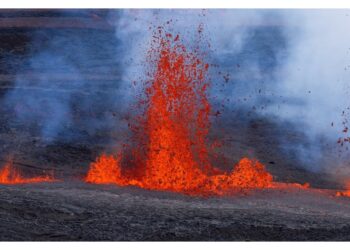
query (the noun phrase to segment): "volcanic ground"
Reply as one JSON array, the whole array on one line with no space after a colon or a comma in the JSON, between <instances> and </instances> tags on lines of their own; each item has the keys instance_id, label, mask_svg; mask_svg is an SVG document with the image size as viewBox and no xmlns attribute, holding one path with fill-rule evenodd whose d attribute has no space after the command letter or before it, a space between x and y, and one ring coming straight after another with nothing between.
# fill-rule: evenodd
<instances>
[{"instance_id":1,"label":"volcanic ground","mask_svg":"<svg viewBox=\"0 0 350 250\"><path fill-rule=\"evenodd\" d=\"M349 199L332 197L330 191L304 190L295 189L287 190L266 190L232 197L210 198L194 198L172 193L147 191L134 188L121 188L113 186L98 186L90 185L79 182L62 183L13 186L1 186L1 206L0 215L1 225L0 234L1 240L64 240L69 241L82 240L86 241L97 240L118 240L122 241L131 240L149 241L160 240L237 240L241 241L250 240L258 241L277 240L350 240L350 213Z\"/></svg>"},{"instance_id":2,"label":"volcanic ground","mask_svg":"<svg viewBox=\"0 0 350 250\"><path fill-rule=\"evenodd\" d=\"M286 171L282 157L269 157L262 160L277 180L289 182L309 183L319 188L301 189L297 188L245 191L240 194L222 197L193 197L176 193L144 190L134 187L120 187L113 185L96 185L84 183L83 179L88 169L89 164L103 148L95 145L83 144L57 144L50 146L36 142L34 138L17 132L12 134L8 130L1 138L12 138L6 145L21 141L21 150L17 152L14 165L25 173L42 174L46 169L55 171L58 181L53 183L45 183L14 185L1 185L0 200L0 240L64 240L69 241L82 240L86 241L105 240L138 240L143 241L166 240L250 240L266 241L273 240L350 240L350 199L345 197L335 197L335 189L339 187L333 182L327 179L327 175L308 172L291 164ZM265 146L272 139L266 135Z\"/></svg>"},{"instance_id":3,"label":"volcanic ground","mask_svg":"<svg viewBox=\"0 0 350 250\"><path fill-rule=\"evenodd\" d=\"M37 131L40 124L28 124L15 119L11 107L0 105L0 160L4 165L11 157L14 166L26 175L37 175L54 172L57 182L14 185L0 185L0 239L6 241L22 240L35 241L78 241L105 241L206 240L255 240L259 241L278 240L350 240L350 198L335 196L336 190L342 188L331 176L325 173L308 171L299 161L297 155L285 153L280 147L281 141L302 142L305 135L295 130L292 125L270 118L263 117L253 110L240 109L230 113L222 123L214 125L214 132L209 136L219 138L223 143L222 153L232 164L248 154L262 162L277 181L285 182L310 183L312 188L304 189L293 187L281 189L268 189L244 191L238 194L219 197L194 197L176 193L144 190L136 187L119 187L115 185L95 185L82 182L91 164L101 152L113 152L114 144L124 140L115 130L104 129L91 131L82 118L87 114L78 108L73 110L74 122L82 119L81 126L66 129L72 134L79 134L78 139L69 140L65 137L52 141L43 140ZM99 101L103 100L121 73L116 62L103 56L114 54L114 30L103 22L104 12L92 11L72 12L60 23L61 14L51 11L5 11L0 14L3 19L0 36L1 60L0 88L2 97L15 88L21 88L24 93L55 91L59 93L72 90L70 83L75 78L67 74L63 78L58 74L53 76L44 70L40 73L50 75L50 82L60 89L44 88L27 88L15 85L16 68L26 68L25 61L33 32L41 38L41 46L46 46L52 36L69 38L72 43L72 51L64 51L69 54L83 41L91 41L91 36L100 40L95 43L105 47L94 54L95 61L88 60L79 66L86 81L92 85L100 84L100 91L87 87L74 92L71 96L79 101L84 96ZM255 28L254 36L260 37L260 47L269 46L269 39L276 38L276 27ZM101 117L108 117L116 122L125 118L120 113L114 114L115 110L101 107L90 112ZM27 74L35 79L37 73L26 70ZM239 61L250 56L248 48ZM52 47L57 50L61 45L57 44Z\"/></svg>"}]
</instances>

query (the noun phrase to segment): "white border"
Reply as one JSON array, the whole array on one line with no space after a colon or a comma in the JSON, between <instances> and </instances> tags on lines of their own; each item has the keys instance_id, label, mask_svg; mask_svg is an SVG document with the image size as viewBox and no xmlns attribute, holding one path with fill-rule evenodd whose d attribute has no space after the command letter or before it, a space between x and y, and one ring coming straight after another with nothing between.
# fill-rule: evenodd
<instances>
[{"instance_id":1,"label":"white border","mask_svg":"<svg viewBox=\"0 0 350 250\"><path fill-rule=\"evenodd\" d=\"M342 0L320 0L316 1L310 0L74 0L2 0L0 3L0 8L350 8L350 1Z\"/></svg>"},{"instance_id":2,"label":"white border","mask_svg":"<svg viewBox=\"0 0 350 250\"><path fill-rule=\"evenodd\" d=\"M299 8L350 8L350 1L338 0L330 0L332 1L322 0L315 1L307 0L243 0L239 1L225 0L127 0L82 0L78 1L70 0L4 0L0 2L0 8L83 8ZM135 249L140 249L145 250L150 249L155 250L159 249L166 250L198 249L203 250L216 248L221 250L228 249L247 249L272 250L307 249L328 250L335 246L338 250L345 249L349 249L349 244L345 242L337 243L323 243L325 242L309 243L257 243L253 242L247 243L237 242L239 243L221 243L217 242L213 243L206 242L194 243L173 242L161 243L89 243L80 243L75 242L71 243L35 243L31 242L13 243L8 243L0 242L1 249L12 250L12 249L29 250L33 249L38 250L60 250L66 247L68 249L73 248L76 250L85 250L103 248L104 250Z\"/></svg>"}]
</instances>

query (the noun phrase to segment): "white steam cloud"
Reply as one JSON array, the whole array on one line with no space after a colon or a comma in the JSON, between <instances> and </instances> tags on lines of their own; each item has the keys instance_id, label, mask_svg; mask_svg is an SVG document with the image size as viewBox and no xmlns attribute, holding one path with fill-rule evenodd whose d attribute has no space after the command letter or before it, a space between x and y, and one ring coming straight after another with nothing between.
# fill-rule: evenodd
<instances>
[{"instance_id":1,"label":"white steam cloud","mask_svg":"<svg viewBox=\"0 0 350 250\"><path fill-rule=\"evenodd\" d=\"M346 136L342 131L344 127L343 123L348 115L347 110L349 106L350 66L350 34L348 30L350 23L350 12L346 10L295 10L291 11L280 11L285 20L286 26L283 30L288 44L288 56L285 61L281 62L282 66L279 72L279 77L276 87L276 91L288 100L294 100L294 102L280 103L279 107L271 107L270 111L285 120L292 122L296 130L303 132L309 145L296 147L301 159L309 165L312 169L317 170L323 169L332 172L337 167L347 168L346 159L349 155L344 149L340 156L337 142L338 138Z\"/></svg>"},{"instance_id":2,"label":"white steam cloud","mask_svg":"<svg viewBox=\"0 0 350 250\"><path fill-rule=\"evenodd\" d=\"M125 10L118 16L116 33L125 48L125 52L133 63L127 67L124 76L127 87L131 79L139 79L145 76L142 64L152 37L152 27L164 26L167 21L172 21L171 28L174 33L180 33L185 43L191 43L200 23L204 28L204 34L210 43L212 60L229 73L235 82L220 93L217 89L211 90L223 100L230 98L229 106L243 108L258 107L262 101L260 93L262 88L265 101L270 99L265 109L257 110L258 115L272 117L277 122L287 122L292 124L291 131L297 131L304 134L304 139L299 143L284 141L282 146L287 154L291 150L297 153L300 163L312 170L328 170L339 166L346 167L345 161L347 154L343 152L340 161L337 152L339 148L337 141L339 137L344 137L344 113L349 105L350 55L350 34L348 30L350 23L350 12L346 10ZM235 70L236 64L244 64L240 70ZM244 102L237 102L242 96L248 99ZM271 30L263 30L267 27L275 27L272 35ZM128 88L132 93L136 90ZM221 79L213 78L214 82Z\"/></svg>"}]
</instances>

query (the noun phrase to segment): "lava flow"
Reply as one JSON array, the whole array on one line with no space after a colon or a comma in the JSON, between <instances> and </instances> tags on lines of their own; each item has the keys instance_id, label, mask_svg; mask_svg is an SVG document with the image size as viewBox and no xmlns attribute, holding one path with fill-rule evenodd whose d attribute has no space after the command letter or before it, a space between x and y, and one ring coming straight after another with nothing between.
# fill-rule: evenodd
<instances>
[{"instance_id":1,"label":"lava flow","mask_svg":"<svg viewBox=\"0 0 350 250\"><path fill-rule=\"evenodd\" d=\"M266 171L264 165L256 160L242 158L233 168L231 172L224 172L211 165L208 154L207 137L210 126L209 115L211 111L211 107L207 97L207 88L206 75L209 65L202 61L196 52L189 52L184 45L180 43L179 36L174 37L170 34L161 35L156 46L152 47L150 55L156 58L153 62L156 66L154 73L150 74L153 80L145 89L146 98L143 102L145 109L142 117L138 117L138 123L134 124L135 134L138 139L137 147L131 149L135 158L139 159L133 169L122 167L124 158L121 154L114 156L103 154L91 165L85 180L90 183L103 184L116 184L122 186L132 185L151 190L164 190L195 195L205 195L209 194L220 195L229 193L244 188L265 188L274 187L278 184L274 182L272 175Z\"/></svg>"},{"instance_id":2,"label":"lava flow","mask_svg":"<svg viewBox=\"0 0 350 250\"><path fill-rule=\"evenodd\" d=\"M21 184L32 183L45 182L49 182L56 181L50 176L39 176L30 178L26 178L21 175L16 169L14 169L11 163L7 163L0 171L0 184Z\"/></svg>"},{"instance_id":3,"label":"lava flow","mask_svg":"<svg viewBox=\"0 0 350 250\"><path fill-rule=\"evenodd\" d=\"M342 191L338 191L336 194L337 197L345 196L346 197L350 197L350 181L348 180L345 184L346 190Z\"/></svg>"}]
</instances>

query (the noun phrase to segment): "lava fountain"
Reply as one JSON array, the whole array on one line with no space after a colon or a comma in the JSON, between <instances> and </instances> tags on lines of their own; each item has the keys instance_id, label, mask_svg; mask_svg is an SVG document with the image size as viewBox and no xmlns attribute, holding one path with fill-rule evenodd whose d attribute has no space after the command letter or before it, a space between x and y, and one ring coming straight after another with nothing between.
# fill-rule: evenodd
<instances>
[{"instance_id":1,"label":"lava fountain","mask_svg":"<svg viewBox=\"0 0 350 250\"><path fill-rule=\"evenodd\" d=\"M29 183L48 182L52 182L56 180L52 177L47 175L45 176L40 176L29 178L23 177L20 172L15 169L11 163L7 163L1 170L0 168L0 184L25 184Z\"/></svg>"},{"instance_id":2,"label":"lava fountain","mask_svg":"<svg viewBox=\"0 0 350 250\"><path fill-rule=\"evenodd\" d=\"M154 72L149 74L153 80L145 86L145 99L143 103L145 110L134 125L136 137L138 141L137 147L131 149L135 158L139 159L132 170L123 168L123 154L115 156L103 154L92 163L85 179L86 182L100 184L114 184L122 186L132 185L151 190L163 190L184 193L194 195L205 195L209 194L220 195L229 193L244 188L265 188L274 186L273 177L265 169L264 165L256 160L245 158L241 159L233 168L231 172L224 172L210 164L207 137L210 127L209 117L211 110L211 106L207 98L208 83L206 79L209 65L203 62L196 50L189 52L181 42L178 35L174 36L159 29L160 36L155 39L157 46L152 46L149 58L156 58L148 61L156 66Z\"/></svg>"}]
</instances>

